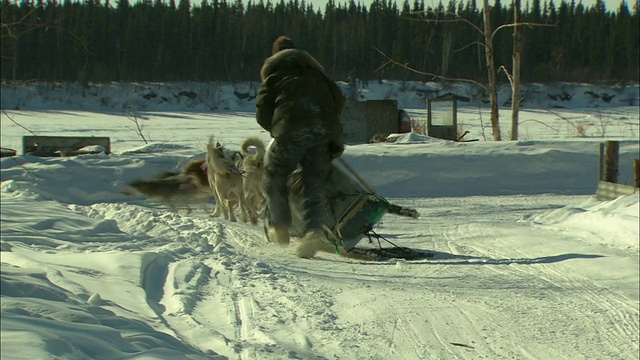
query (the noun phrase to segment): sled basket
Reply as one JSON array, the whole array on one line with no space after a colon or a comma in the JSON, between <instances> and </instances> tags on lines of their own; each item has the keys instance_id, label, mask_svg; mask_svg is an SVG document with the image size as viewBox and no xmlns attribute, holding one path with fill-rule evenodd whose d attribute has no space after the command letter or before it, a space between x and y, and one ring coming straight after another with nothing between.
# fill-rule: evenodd
<instances>
[{"instance_id":1,"label":"sled basket","mask_svg":"<svg viewBox=\"0 0 640 360\"><path fill-rule=\"evenodd\" d=\"M344 213L334 228L333 240L342 242L347 249L352 249L360 240L375 224L379 222L382 217L385 213L389 205L387 200L375 194L369 194L361 197L358 201L353 203L353 206Z\"/></svg>"},{"instance_id":2,"label":"sled basket","mask_svg":"<svg viewBox=\"0 0 640 360\"><path fill-rule=\"evenodd\" d=\"M376 194L362 182L355 172L340 160L334 160L325 187L327 198L327 207L322 219L322 223L329 240L340 243L348 250L352 249L376 223L378 223L389 207L388 201L380 195ZM293 236L302 236L304 231L303 224L304 199L302 195L300 168L291 175L289 182L289 200L292 216L292 225L289 232Z\"/></svg>"}]
</instances>

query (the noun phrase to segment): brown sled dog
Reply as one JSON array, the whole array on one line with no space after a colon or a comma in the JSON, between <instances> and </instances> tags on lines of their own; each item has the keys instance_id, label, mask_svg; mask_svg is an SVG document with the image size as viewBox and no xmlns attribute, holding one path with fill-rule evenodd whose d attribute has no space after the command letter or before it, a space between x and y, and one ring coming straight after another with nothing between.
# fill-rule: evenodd
<instances>
[{"instance_id":1,"label":"brown sled dog","mask_svg":"<svg viewBox=\"0 0 640 360\"><path fill-rule=\"evenodd\" d=\"M191 212L191 205L200 203L204 203L211 200L211 192L203 192L192 177L180 174L170 175L164 174L163 177L148 179L139 179L129 182L124 193L128 195L132 195L138 193L168 206L171 211L177 212L179 207L183 207L187 209L187 213Z\"/></svg>"},{"instance_id":2,"label":"brown sled dog","mask_svg":"<svg viewBox=\"0 0 640 360\"><path fill-rule=\"evenodd\" d=\"M187 213L191 212L190 205L206 203L212 199L212 194L210 190L206 173L201 169L206 160L191 160L182 168L180 172L172 171L168 171L162 172L152 179L138 179L128 183L127 188L124 193L130 195L138 193L155 200L168 206L170 210L176 212L180 206L187 208Z\"/></svg>"}]
</instances>

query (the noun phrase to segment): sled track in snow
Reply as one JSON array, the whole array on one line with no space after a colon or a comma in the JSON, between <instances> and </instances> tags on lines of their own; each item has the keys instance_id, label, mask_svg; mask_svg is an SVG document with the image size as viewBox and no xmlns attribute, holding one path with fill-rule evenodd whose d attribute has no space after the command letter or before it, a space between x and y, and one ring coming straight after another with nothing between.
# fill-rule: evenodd
<instances>
[{"instance_id":1,"label":"sled track in snow","mask_svg":"<svg viewBox=\"0 0 640 360\"><path fill-rule=\"evenodd\" d=\"M502 287L513 288L513 297L507 301L501 298L478 298L478 305L511 311L515 304L522 307L520 323L527 324L521 331L529 337L557 348L566 346L566 340L571 338L580 339L572 345L575 353L599 354L600 358L614 358L622 352L637 350L639 328L637 303L618 292L601 285L598 281L577 272L571 265L575 261L597 261L608 256L607 250L618 254L618 249L592 248L592 253L563 253L550 256L535 257L509 245L513 241L503 240L522 233L517 226L532 226L527 223L514 224L510 227L490 222L459 225L445 232L444 237L452 253L475 254L475 259L468 263L495 272L494 279L502 283ZM541 239L580 244L586 240L535 225L532 229ZM472 247L456 245L468 238L471 233L475 240L486 237L486 243L475 241ZM544 317L549 312L556 314L549 323L540 324L536 319ZM483 287L488 291L497 285L486 282ZM573 319L574 326L566 327L567 319ZM577 314L590 314L587 321ZM553 336L549 338L549 329L553 329ZM535 245L528 240L527 246Z\"/></svg>"},{"instance_id":2,"label":"sled track in snow","mask_svg":"<svg viewBox=\"0 0 640 360\"><path fill-rule=\"evenodd\" d=\"M527 220L532 214L556 208L548 199L521 197L489 198L478 197L469 199L398 199L401 204L418 208L422 215L421 219L385 217L376 231L400 245L432 252L433 258L416 261L363 262L325 253L312 260L296 259L291 247L282 249L265 242L262 227L213 219L203 213L183 215L142 207L131 217L131 205L95 206L93 210L102 217L116 219L122 229L140 238L139 245L127 244L129 250L147 250L141 271L141 282L148 303L171 333L186 343L204 345L201 351L212 351L232 359L281 358L428 359L432 356L451 359L568 357L572 354L595 353L608 357L620 350L627 353L638 345L637 308L619 294L564 265L573 261L596 261L602 254L572 252L544 255L526 249L513 249L512 238L527 228L549 238L566 239L543 227L532 226ZM424 289L419 297L407 299L407 305L396 301L406 289ZM557 322L541 323L537 320L550 312L557 314ZM417 233L403 230L403 223L415 228L416 223L424 224ZM479 209L474 217L460 210L461 205ZM586 339L567 346L567 338ZM579 312L590 312L590 320L585 321ZM359 347L361 343L372 344L367 350ZM522 336L533 340L522 344ZM123 244L104 244L121 248ZM502 297L507 290L512 296Z\"/></svg>"}]
</instances>

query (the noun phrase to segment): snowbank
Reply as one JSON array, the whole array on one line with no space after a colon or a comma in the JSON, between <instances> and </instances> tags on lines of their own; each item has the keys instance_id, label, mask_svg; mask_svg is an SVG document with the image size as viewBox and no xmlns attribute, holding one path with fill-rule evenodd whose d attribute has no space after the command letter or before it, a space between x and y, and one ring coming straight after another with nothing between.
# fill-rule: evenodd
<instances>
[{"instance_id":1,"label":"snowbank","mask_svg":"<svg viewBox=\"0 0 640 360\"><path fill-rule=\"evenodd\" d=\"M112 83L87 85L55 83L5 83L1 84L1 105L2 109L27 110L78 110L102 112L141 111L213 111L218 110L241 111L254 111L256 94L260 84L256 82L233 84L214 82L201 83L187 82L153 83ZM355 89L345 82L338 82L345 94L352 94L359 101L387 99L397 100L399 108L416 109L425 108L426 99L457 97L460 106L485 106L489 98L479 86L467 83L451 83L388 81L379 81L365 83L358 81ZM640 85L605 86L588 84L553 83L549 84L522 84L523 108L604 108L622 106L637 106L640 102ZM511 92L509 84L501 84L499 90L499 103L501 107L510 107Z\"/></svg>"}]
</instances>

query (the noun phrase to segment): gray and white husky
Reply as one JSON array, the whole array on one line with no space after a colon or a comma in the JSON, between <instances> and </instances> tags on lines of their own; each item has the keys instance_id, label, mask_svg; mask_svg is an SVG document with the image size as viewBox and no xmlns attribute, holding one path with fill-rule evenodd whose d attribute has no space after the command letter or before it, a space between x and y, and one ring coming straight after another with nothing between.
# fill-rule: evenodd
<instances>
[{"instance_id":1,"label":"gray and white husky","mask_svg":"<svg viewBox=\"0 0 640 360\"><path fill-rule=\"evenodd\" d=\"M209 184L217 201L217 208L224 218L231 221L237 221L235 215L234 211L237 206L241 221L245 222L250 221L255 224L258 220L254 218L255 211L250 204L245 198L243 186L243 174L232 159L225 156L225 150L222 144L214 141L213 137L210 137L207 147L206 154L206 165Z\"/></svg>"}]
</instances>

